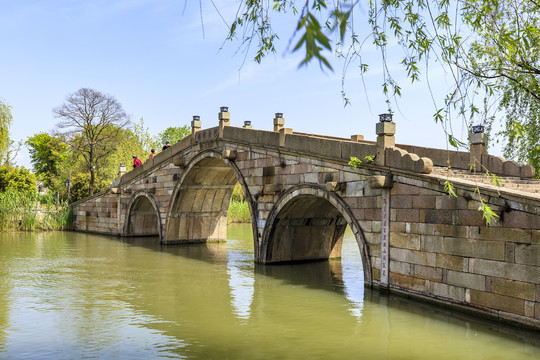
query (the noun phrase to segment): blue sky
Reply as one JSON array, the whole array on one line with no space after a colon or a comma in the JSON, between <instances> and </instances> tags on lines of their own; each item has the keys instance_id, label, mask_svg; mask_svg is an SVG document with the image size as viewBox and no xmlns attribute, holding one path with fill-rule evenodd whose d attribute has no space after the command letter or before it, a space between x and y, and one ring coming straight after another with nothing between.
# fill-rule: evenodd
<instances>
[{"instance_id":1,"label":"blue sky","mask_svg":"<svg viewBox=\"0 0 540 360\"><path fill-rule=\"evenodd\" d=\"M361 133L369 140L375 140L375 125L379 114L388 109L381 88L382 78L380 60L376 50L367 46L364 56L372 66L363 81L354 69L347 76L346 89L352 105L345 107L340 95L342 63L335 59L331 60L336 72L322 71L316 63L298 69L302 54L286 52L287 44L296 24L293 16L280 18L276 27L281 36L278 52L260 64L253 63L251 53L244 64L244 55L236 54L239 43L224 42L228 29L210 1L202 0L203 29L198 1L185 0L0 0L0 97L13 107L14 122L10 133L14 140L24 140L36 133L53 130L58 120L53 117L52 109L62 104L67 95L83 87L88 87L114 96L135 121L142 117L153 135L168 127L188 125L193 115L200 115L204 128L216 126L219 106L229 106L232 126L241 126L244 120L251 120L255 128L270 130L275 112L283 112L287 126L297 131L345 137ZM396 142L446 148L445 135L432 118L434 107L425 82L411 86L398 66L393 64L394 75L403 85L403 95L394 109L397 126ZM431 71L431 82L436 95L444 95L448 78L440 69ZM236 1L213 1L229 24L236 10ZM16 160L19 165L30 167L29 155L24 147ZM466 136L463 129L455 128L457 135Z\"/></svg>"}]
</instances>

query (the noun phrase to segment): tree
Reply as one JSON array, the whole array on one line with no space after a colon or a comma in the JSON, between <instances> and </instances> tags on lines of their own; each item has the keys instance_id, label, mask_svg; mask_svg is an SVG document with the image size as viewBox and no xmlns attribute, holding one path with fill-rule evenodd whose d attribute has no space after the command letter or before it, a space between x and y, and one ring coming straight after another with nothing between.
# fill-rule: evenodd
<instances>
[{"instance_id":1,"label":"tree","mask_svg":"<svg viewBox=\"0 0 540 360\"><path fill-rule=\"evenodd\" d=\"M533 1L499 1L489 4L471 3L469 15L473 24L485 23L475 29L479 37L472 45L464 66L458 65L473 79L479 79L485 84L488 91L498 94L496 108L505 113L504 130L499 133L506 143L504 154L507 158L531 164L536 168L536 176L540 178L540 13L540 3ZM497 119L493 116L484 116L490 126Z\"/></svg>"},{"instance_id":2,"label":"tree","mask_svg":"<svg viewBox=\"0 0 540 360\"><path fill-rule=\"evenodd\" d=\"M394 63L400 63L409 80L414 82L427 75L429 66L438 63L454 80L454 86L443 100L434 98L435 108L434 121L446 123L449 144L456 146L460 144L452 132L452 122L460 118L468 128L480 118L485 120L495 118L502 121L499 111L512 111L513 103L500 100L515 94L514 99L531 103L540 101L540 2L533 0L466 0L455 2L444 0L425 1L421 0L388 0L363 2L344 0L331 1L321 0L296 1L292 0L258 1L242 0L228 34L230 40L239 40L247 56L250 45L257 43L254 60L259 63L267 54L276 52L276 40L280 37L273 27L273 15L291 13L297 17L297 26L289 41L293 51L305 51L300 66L317 60L321 67L333 70L326 54L333 51L344 60L343 78L356 61L361 76L370 69L363 56L365 47L374 45L380 52L382 67L382 88L389 104L402 94L400 84L395 80L390 69L395 68ZM501 134L508 140L517 134L515 125L506 127ZM401 57L389 56L390 49L394 55L396 49L401 49ZM529 123L524 113L519 119L521 123ZM342 87L345 104L350 103ZM538 141L530 149L537 152ZM510 151L515 142L509 141Z\"/></svg>"},{"instance_id":3,"label":"tree","mask_svg":"<svg viewBox=\"0 0 540 360\"><path fill-rule=\"evenodd\" d=\"M158 144L165 144L168 140L172 144L174 144L187 136L191 134L191 129L186 125L180 127L169 127L158 134L155 142Z\"/></svg>"},{"instance_id":4,"label":"tree","mask_svg":"<svg viewBox=\"0 0 540 360\"><path fill-rule=\"evenodd\" d=\"M68 148L67 144L59 137L52 136L46 133L38 133L31 137L30 136L26 142L30 153L31 160L35 174L39 176L43 182L45 186L51 189L53 188L53 178L56 178L59 174L59 168L62 162L66 160Z\"/></svg>"},{"instance_id":5,"label":"tree","mask_svg":"<svg viewBox=\"0 0 540 360\"><path fill-rule=\"evenodd\" d=\"M37 190L35 175L30 173L27 169L23 168L11 167L4 166L0 168L0 192L4 192L8 189L20 190L29 191L35 193Z\"/></svg>"},{"instance_id":6,"label":"tree","mask_svg":"<svg viewBox=\"0 0 540 360\"><path fill-rule=\"evenodd\" d=\"M9 129L12 122L11 106L7 105L1 98L0 100L0 157L1 163L5 162L6 155L9 147L10 146Z\"/></svg>"},{"instance_id":7,"label":"tree","mask_svg":"<svg viewBox=\"0 0 540 360\"><path fill-rule=\"evenodd\" d=\"M64 104L54 109L53 113L62 120L57 125L59 129L67 129L64 133L71 148L82 156L87 170L90 174L88 195L93 195L96 169L99 168L109 154L115 150L119 137L120 130L130 124L129 118L118 101L113 97L88 88L83 88L68 96Z\"/></svg>"}]
</instances>

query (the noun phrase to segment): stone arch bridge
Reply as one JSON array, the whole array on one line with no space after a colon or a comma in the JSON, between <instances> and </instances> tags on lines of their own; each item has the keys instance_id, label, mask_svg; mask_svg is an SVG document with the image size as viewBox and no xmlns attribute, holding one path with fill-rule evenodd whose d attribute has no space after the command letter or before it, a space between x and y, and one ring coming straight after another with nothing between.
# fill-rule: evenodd
<instances>
[{"instance_id":1,"label":"stone arch bridge","mask_svg":"<svg viewBox=\"0 0 540 360\"><path fill-rule=\"evenodd\" d=\"M157 235L163 244L201 243L225 240L228 207L235 184L240 183L250 208L254 242L254 260L263 263L296 262L339 258L344 231L348 225L354 234L363 262L365 284L449 305L540 329L540 181L532 179L535 169L486 154L484 133L471 134L471 147L469 153L395 144L393 121L376 123L377 142L366 141L357 134L348 139L301 133L285 127L281 114L276 114L273 131L256 130L247 125L240 127L229 126L229 112L220 112L218 127L202 129L199 120L192 121L192 134L130 172L123 173L108 190L73 204L76 230L123 236ZM500 218L487 225L479 211L480 197ZM483 173L486 169L502 178L502 186L493 186ZM363 158L372 157L354 169L347 165L351 157ZM447 180L454 186L457 197L449 196L445 186ZM479 173L470 172L470 163L475 163Z\"/></svg>"}]
</instances>

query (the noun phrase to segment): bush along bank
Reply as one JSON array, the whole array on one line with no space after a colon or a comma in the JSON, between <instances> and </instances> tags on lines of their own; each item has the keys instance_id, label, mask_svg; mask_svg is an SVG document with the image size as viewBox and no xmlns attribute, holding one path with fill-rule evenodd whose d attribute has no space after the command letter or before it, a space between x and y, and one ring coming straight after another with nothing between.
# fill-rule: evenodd
<instances>
[{"instance_id":1,"label":"bush along bank","mask_svg":"<svg viewBox=\"0 0 540 360\"><path fill-rule=\"evenodd\" d=\"M72 209L61 202L57 204L55 198L51 195L40 195L33 191L7 189L0 193L0 231L19 231L42 230L67 230L72 228L73 222Z\"/></svg>"}]
</instances>

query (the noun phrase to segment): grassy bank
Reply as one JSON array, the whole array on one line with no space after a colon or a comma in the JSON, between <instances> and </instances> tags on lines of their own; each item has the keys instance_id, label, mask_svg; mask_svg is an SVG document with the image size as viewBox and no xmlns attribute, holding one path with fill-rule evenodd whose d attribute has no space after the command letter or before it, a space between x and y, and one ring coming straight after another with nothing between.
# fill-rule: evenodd
<instances>
[{"instance_id":1,"label":"grassy bank","mask_svg":"<svg viewBox=\"0 0 540 360\"><path fill-rule=\"evenodd\" d=\"M251 221L250 213L248 203L245 201L238 201L233 198L230 203L228 214L228 223L250 223Z\"/></svg>"},{"instance_id":2,"label":"grassy bank","mask_svg":"<svg viewBox=\"0 0 540 360\"><path fill-rule=\"evenodd\" d=\"M9 189L0 193L0 231L19 231L42 230L62 230L72 228L72 212L70 208L61 204L57 205L52 195L40 195L34 192Z\"/></svg>"}]
</instances>

